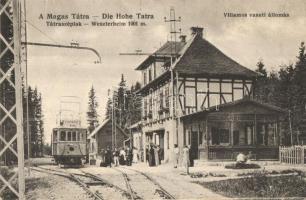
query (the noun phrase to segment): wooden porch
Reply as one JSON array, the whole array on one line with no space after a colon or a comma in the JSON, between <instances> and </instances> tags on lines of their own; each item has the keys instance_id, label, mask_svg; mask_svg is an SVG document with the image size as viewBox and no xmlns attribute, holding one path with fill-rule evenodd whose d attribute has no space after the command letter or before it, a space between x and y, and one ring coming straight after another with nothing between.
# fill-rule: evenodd
<instances>
[{"instance_id":1,"label":"wooden porch","mask_svg":"<svg viewBox=\"0 0 306 200\"><path fill-rule=\"evenodd\" d=\"M281 143L283 133L282 124L282 120L283 112L272 107L255 102L251 100L244 100L237 103L231 103L228 105L220 105L219 110L210 110L183 117L184 129L184 145L190 145L193 153L193 159L216 160L235 160L239 152L243 152L245 155L252 151L253 159L260 160L273 160L278 159L279 151L279 146Z\"/></svg>"}]
</instances>

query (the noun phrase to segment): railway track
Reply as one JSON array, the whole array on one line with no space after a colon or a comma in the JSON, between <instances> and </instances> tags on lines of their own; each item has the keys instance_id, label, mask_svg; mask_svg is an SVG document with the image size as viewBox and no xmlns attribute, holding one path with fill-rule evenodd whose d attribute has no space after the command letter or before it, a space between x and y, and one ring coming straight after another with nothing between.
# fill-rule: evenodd
<instances>
[{"instance_id":1,"label":"railway track","mask_svg":"<svg viewBox=\"0 0 306 200\"><path fill-rule=\"evenodd\" d=\"M93 192L89 188L93 186L100 185L105 186L109 188L111 188L115 190L115 192L119 192L122 196L117 199L142 199L142 198L133 193L133 195L131 195L131 191L129 189L127 190L120 187L99 176L85 171L81 169L77 169L79 173L72 173L62 168L58 169L53 169L42 167L35 167L39 169L35 169L33 170L39 171L46 172L57 175L62 176L66 178L72 179L73 181L78 183L86 192L90 193L95 193L94 195L95 199L108 199L107 197L105 198L98 192L97 191ZM108 190L107 193L111 193ZM93 196L93 194L89 195ZM106 193L105 196L107 195Z\"/></svg>"},{"instance_id":2,"label":"railway track","mask_svg":"<svg viewBox=\"0 0 306 200\"><path fill-rule=\"evenodd\" d=\"M152 183L156 186L154 195L157 194L158 194L160 198L167 199L174 199L176 198L172 195L166 190L154 179L148 175L140 171L133 169L125 167L120 167L123 169L132 171L137 173L144 177L145 177L145 179ZM123 176L126 183L127 187L128 188L131 195L132 196L136 194L135 190L134 192L130 183L130 179L126 172L117 168L114 168L115 170L120 172ZM138 198L133 198L136 199Z\"/></svg>"},{"instance_id":3,"label":"railway track","mask_svg":"<svg viewBox=\"0 0 306 200\"><path fill-rule=\"evenodd\" d=\"M98 200L105 199L114 199L106 196L110 193L116 192L121 194L121 199L139 200L140 199L174 199L176 198L172 195L164 188L154 179L150 176L145 173L138 170L132 169L127 167L111 168L120 173L124 179L123 183L121 178L121 185L116 183L117 180L110 182L111 180L107 179L107 180L99 175L93 174L85 171L81 169L78 169L72 173L65 169L53 169L42 167L36 167L32 169L40 172L49 173L67 178L75 182L87 192L91 196ZM107 188L112 190L105 190L101 189L102 187ZM129 170L133 172L133 175L130 174ZM124 187L124 184L125 183L126 188ZM103 191L101 194L101 190Z\"/></svg>"},{"instance_id":4,"label":"railway track","mask_svg":"<svg viewBox=\"0 0 306 200\"><path fill-rule=\"evenodd\" d=\"M119 172L123 175L124 180L129 193L130 199L134 200L137 199L143 199L141 198L140 197L136 195L135 190L134 192L131 186L130 181L130 180L128 176L125 172L122 171L117 168L112 168L115 170Z\"/></svg>"},{"instance_id":5,"label":"railway track","mask_svg":"<svg viewBox=\"0 0 306 200\"><path fill-rule=\"evenodd\" d=\"M91 184L90 182L86 182L78 177L78 176L82 176L81 175L62 171L50 169L39 167L33 167L32 170L37 171L43 173L47 173L63 177L68 179L71 180L79 185L83 189L91 196L98 200L104 200L103 196L97 191L94 191L90 190L90 186ZM105 183L101 183L99 184L103 184Z\"/></svg>"},{"instance_id":6,"label":"railway track","mask_svg":"<svg viewBox=\"0 0 306 200\"><path fill-rule=\"evenodd\" d=\"M85 172L81 170L86 176L89 176L93 178L94 179L102 181L108 185L110 187L112 187L118 190L119 191L125 196L129 199L143 199L141 198L134 193L133 194L132 196L131 194L131 190L127 189L129 190L122 189L122 188L117 186L102 178L101 177L88 172Z\"/></svg>"}]
</instances>

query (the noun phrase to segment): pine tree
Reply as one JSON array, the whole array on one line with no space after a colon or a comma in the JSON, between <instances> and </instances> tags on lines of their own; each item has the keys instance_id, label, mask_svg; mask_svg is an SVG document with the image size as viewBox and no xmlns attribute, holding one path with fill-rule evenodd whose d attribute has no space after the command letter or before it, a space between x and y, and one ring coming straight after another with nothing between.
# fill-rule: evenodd
<instances>
[{"instance_id":1,"label":"pine tree","mask_svg":"<svg viewBox=\"0 0 306 200\"><path fill-rule=\"evenodd\" d=\"M87 115L88 129L90 133L97 127L99 123L98 118L99 116L97 112L98 106L97 98L96 96L94 87L92 86L89 92L88 108Z\"/></svg>"},{"instance_id":2,"label":"pine tree","mask_svg":"<svg viewBox=\"0 0 306 200\"><path fill-rule=\"evenodd\" d=\"M296 137L298 141L298 134L301 133L306 137L306 124L305 126L306 120L306 83L305 79L306 75L306 57L305 46L304 42L302 42L300 47L299 48L299 54L297 57L297 61L295 66L294 81L296 95L295 96L295 103L294 118L294 123L296 130Z\"/></svg>"},{"instance_id":3,"label":"pine tree","mask_svg":"<svg viewBox=\"0 0 306 200\"><path fill-rule=\"evenodd\" d=\"M1 103L9 112L15 103L15 90L12 84L8 80L4 80L0 86L0 99ZM2 109L0 109L0 121L2 121L0 125L0 135L8 142L16 132L16 126L14 122L9 117L4 120L4 115ZM0 26L2 36L6 39L8 43L11 43L13 39L13 24L9 17L4 17L4 15L1 19L1 28ZM5 46L1 45L2 47L2 51L3 55L0 61L0 67L2 72L6 73L14 63L14 54L10 51L3 52ZM0 159L8 164L17 160L15 155L10 151L6 151ZM14 83L15 75L14 69L7 78ZM0 149L4 149L4 143L0 142ZM16 150L18 146L15 144L11 146ZM12 16L12 12L8 11L9 15ZM1 75L2 79L4 77Z\"/></svg>"},{"instance_id":4,"label":"pine tree","mask_svg":"<svg viewBox=\"0 0 306 200\"><path fill-rule=\"evenodd\" d=\"M122 73L118 89L117 91L113 91L113 93L108 99L106 106L106 112L105 117L107 118L111 118L112 116L112 112L114 111L114 120L122 129L127 130L130 125L139 121L140 121L141 117L141 98L136 93L141 87L140 83L136 81L135 86L133 84L130 89L128 87L124 78L124 76ZM111 109L113 109L113 104L114 106L114 110Z\"/></svg>"},{"instance_id":5,"label":"pine tree","mask_svg":"<svg viewBox=\"0 0 306 200\"><path fill-rule=\"evenodd\" d=\"M126 126L127 122L128 112L127 113L128 97L128 93L129 93L127 89L126 80L125 81L124 76L122 73L121 77L121 81L120 81L118 90L117 94L114 99L115 101L115 105L116 121L119 125L119 126L123 128Z\"/></svg>"},{"instance_id":6,"label":"pine tree","mask_svg":"<svg viewBox=\"0 0 306 200\"><path fill-rule=\"evenodd\" d=\"M265 66L262 60L260 60L256 65L257 67L256 72L260 74L259 75L256 81L255 92L255 98L259 101L263 102L267 102L268 101L267 97L269 92L269 88L267 86L268 80L268 76L267 72L265 68Z\"/></svg>"},{"instance_id":7,"label":"pine tree","mask_svg":"<svg viewBox=\"0 0 306 200\"><path fill-rule=\"evenodd\" d=\"M36 124L38 131L38 146L39 156L43 156L44 146L44 129L43 125L44 125L43 119L42 106L42 97L41 93L38 93L36 101L37 102L35 106L36 106L35 112L37 120L36 123L38 124ZM36 90L37 92L37 87Z\"/></svg>"},{"instance_id":8,"label":"pine tree","mask_svg":"<svg viewBox=\"0 0 306 200\"><path fill-rule=\"evenodd\" d=\"M106 104L106 110L105 117L106 119L110 119L112 116L112 99L109 97Z\"/></svg>"},{"instance_id":9,"label":"pine tree","mask_svg":"<svg viewBox=\"0 0 306 200\"><path fill-rule=\"evenodd\" d=\"M141 101L142 103L141 97L137 95L137 91L141 88L141 86L139 82L136 82L135 86L132 86L131 89L132 98L131 101L131 106L130 104L129 108L131 115L131 123L133 124L140 121L141 119L141 105L142 107Z\"/></svg>"}]
</instances>

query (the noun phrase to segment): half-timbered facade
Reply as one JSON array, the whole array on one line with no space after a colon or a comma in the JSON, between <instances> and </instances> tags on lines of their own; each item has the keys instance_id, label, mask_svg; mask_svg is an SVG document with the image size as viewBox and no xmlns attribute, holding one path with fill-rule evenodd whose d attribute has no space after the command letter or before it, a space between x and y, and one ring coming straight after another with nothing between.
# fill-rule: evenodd
<instances>
[{"instance_id":1,"label":"half-timbered facade","mask_svg":"<svg viewBox=\"0 0 306 200\"><path fill-rule=\"evenodd\" d=\"M253 99L254 83L258 74L242 66L224 54L207 40L203 38L203 28L195 27L191 28L192 33L191 37L187 42L185 36L182 35L179 42L167 42L158 50L142 62L137 68L142 73L142 88L138 91L142 96L142 132L144 135L142 143L146 145L154 143L162 147L165 153L164 157L166 161L171 159L172 151L175 143L182 147L186 144L184 135L186 131L187 122L182 120L186 116L199 112L208 111L213 109L217 110L221 105L226 104L244 99Z\"/></svg>"}]
</instances>

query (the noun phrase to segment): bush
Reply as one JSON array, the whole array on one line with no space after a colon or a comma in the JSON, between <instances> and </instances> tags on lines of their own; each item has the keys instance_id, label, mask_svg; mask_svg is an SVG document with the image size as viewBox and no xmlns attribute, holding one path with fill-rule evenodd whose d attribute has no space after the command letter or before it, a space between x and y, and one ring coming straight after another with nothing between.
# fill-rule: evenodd
<instances>
[{"instance_id":1,"label":"bush","mask_svg":"<svg viewBox=\"0 0 306 200\"><path fill-rule=\"evenodd\" d=\"M229 165L225 165L225 168L228 169L255 169L262 168L257 164L231 164Z\"/></svg>"}]
</instances>

